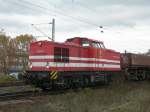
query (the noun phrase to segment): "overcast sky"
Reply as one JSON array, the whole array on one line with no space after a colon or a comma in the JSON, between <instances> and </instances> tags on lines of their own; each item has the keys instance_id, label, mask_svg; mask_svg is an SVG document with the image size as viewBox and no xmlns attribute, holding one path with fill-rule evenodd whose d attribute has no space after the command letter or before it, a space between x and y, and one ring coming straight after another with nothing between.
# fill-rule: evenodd
<instances>
[{"instance_id":1,"label":"overcast sky","mask_svg":"<svg viewBox=\"0 0 150 112\"><path fill-rule=\"evenodd\" d=\"M31 34L35 36L40 36L44 35L34 29L30 24L42 23L50 23L52 18L55 18L56 22L56 41L62 42L66 40L64 39L75 37L77 36L86 37L99 40L104 41L106 47L112 49L122 52L125 50L138 53L146 52L150 47L150 0L0 0L0 28L5 29L5 33L13 37L20 34ZM35 26L51 37L51 26L48 24L43 24ZM101 33L99 26L103 26L104 33ZM40 37L39 40L48 38Z\"/></svg>"}]
</instances>

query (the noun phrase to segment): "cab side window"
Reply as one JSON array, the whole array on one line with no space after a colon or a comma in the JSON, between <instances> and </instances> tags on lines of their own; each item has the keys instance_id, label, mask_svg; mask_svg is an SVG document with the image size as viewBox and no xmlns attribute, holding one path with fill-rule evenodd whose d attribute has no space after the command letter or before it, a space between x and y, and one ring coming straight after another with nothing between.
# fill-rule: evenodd
<instances>
[{"instance_id":1,"label":"cab side window","mask_svg":"<svg viewBox=\"0 0 150 112\"><path fill-rule=\"evenodd\" d=\"M82 46L85 47L89 47L90 45L91 44L87 41L82 41Z\"/></svg>"}]
</instances>

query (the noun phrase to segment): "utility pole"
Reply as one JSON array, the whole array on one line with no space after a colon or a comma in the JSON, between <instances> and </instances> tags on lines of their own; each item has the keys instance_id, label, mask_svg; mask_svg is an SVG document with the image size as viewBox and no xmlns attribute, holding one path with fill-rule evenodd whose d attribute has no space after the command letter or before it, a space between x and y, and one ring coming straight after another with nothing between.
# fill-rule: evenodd
<instances>
[{"instance_id":1,"label":"utility pole","mask_svg":"<svg viewBox=\"0 0 150 112\"><path fill-rule=\"evenodd\" d=\"M55 41L55 19L53 17L52 21L53 22L49 24L52 24L52 41Z\"/></svg>"}]
</instances>

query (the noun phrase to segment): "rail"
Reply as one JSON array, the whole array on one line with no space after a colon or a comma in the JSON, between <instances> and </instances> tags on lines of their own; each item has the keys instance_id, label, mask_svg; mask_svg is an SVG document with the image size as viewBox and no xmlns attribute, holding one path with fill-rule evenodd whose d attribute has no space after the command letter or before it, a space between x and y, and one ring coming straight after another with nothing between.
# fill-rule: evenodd
<instances>
[{"instance_id":1,"label":"rail","mask_svg":"<svg viewBox=\"0 0 150 112\"><path fill-rule=\"evenodd\" d=\"M0 83L0 87L4 87L15 86L22 86L27 85L22 81L17 81L13 82L9 82L5 83Z\"/></svg>"}]
</instances>

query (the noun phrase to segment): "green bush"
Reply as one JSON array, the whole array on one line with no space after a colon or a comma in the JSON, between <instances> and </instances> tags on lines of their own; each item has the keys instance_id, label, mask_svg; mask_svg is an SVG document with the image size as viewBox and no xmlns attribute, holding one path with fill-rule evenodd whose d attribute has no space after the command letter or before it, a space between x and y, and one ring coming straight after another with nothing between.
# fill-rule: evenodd
<instances>
[{"instance_id":1,"label":"green bush","mask_svg":"<svg viewBox=\"0 0 150 112\"><path fill-rule=\"evenodd\" d=\"M18 80L17 79L9 75L6 75L0 74L0 83L5 83L10 82Z\"/></svg>"}]
</instances>

